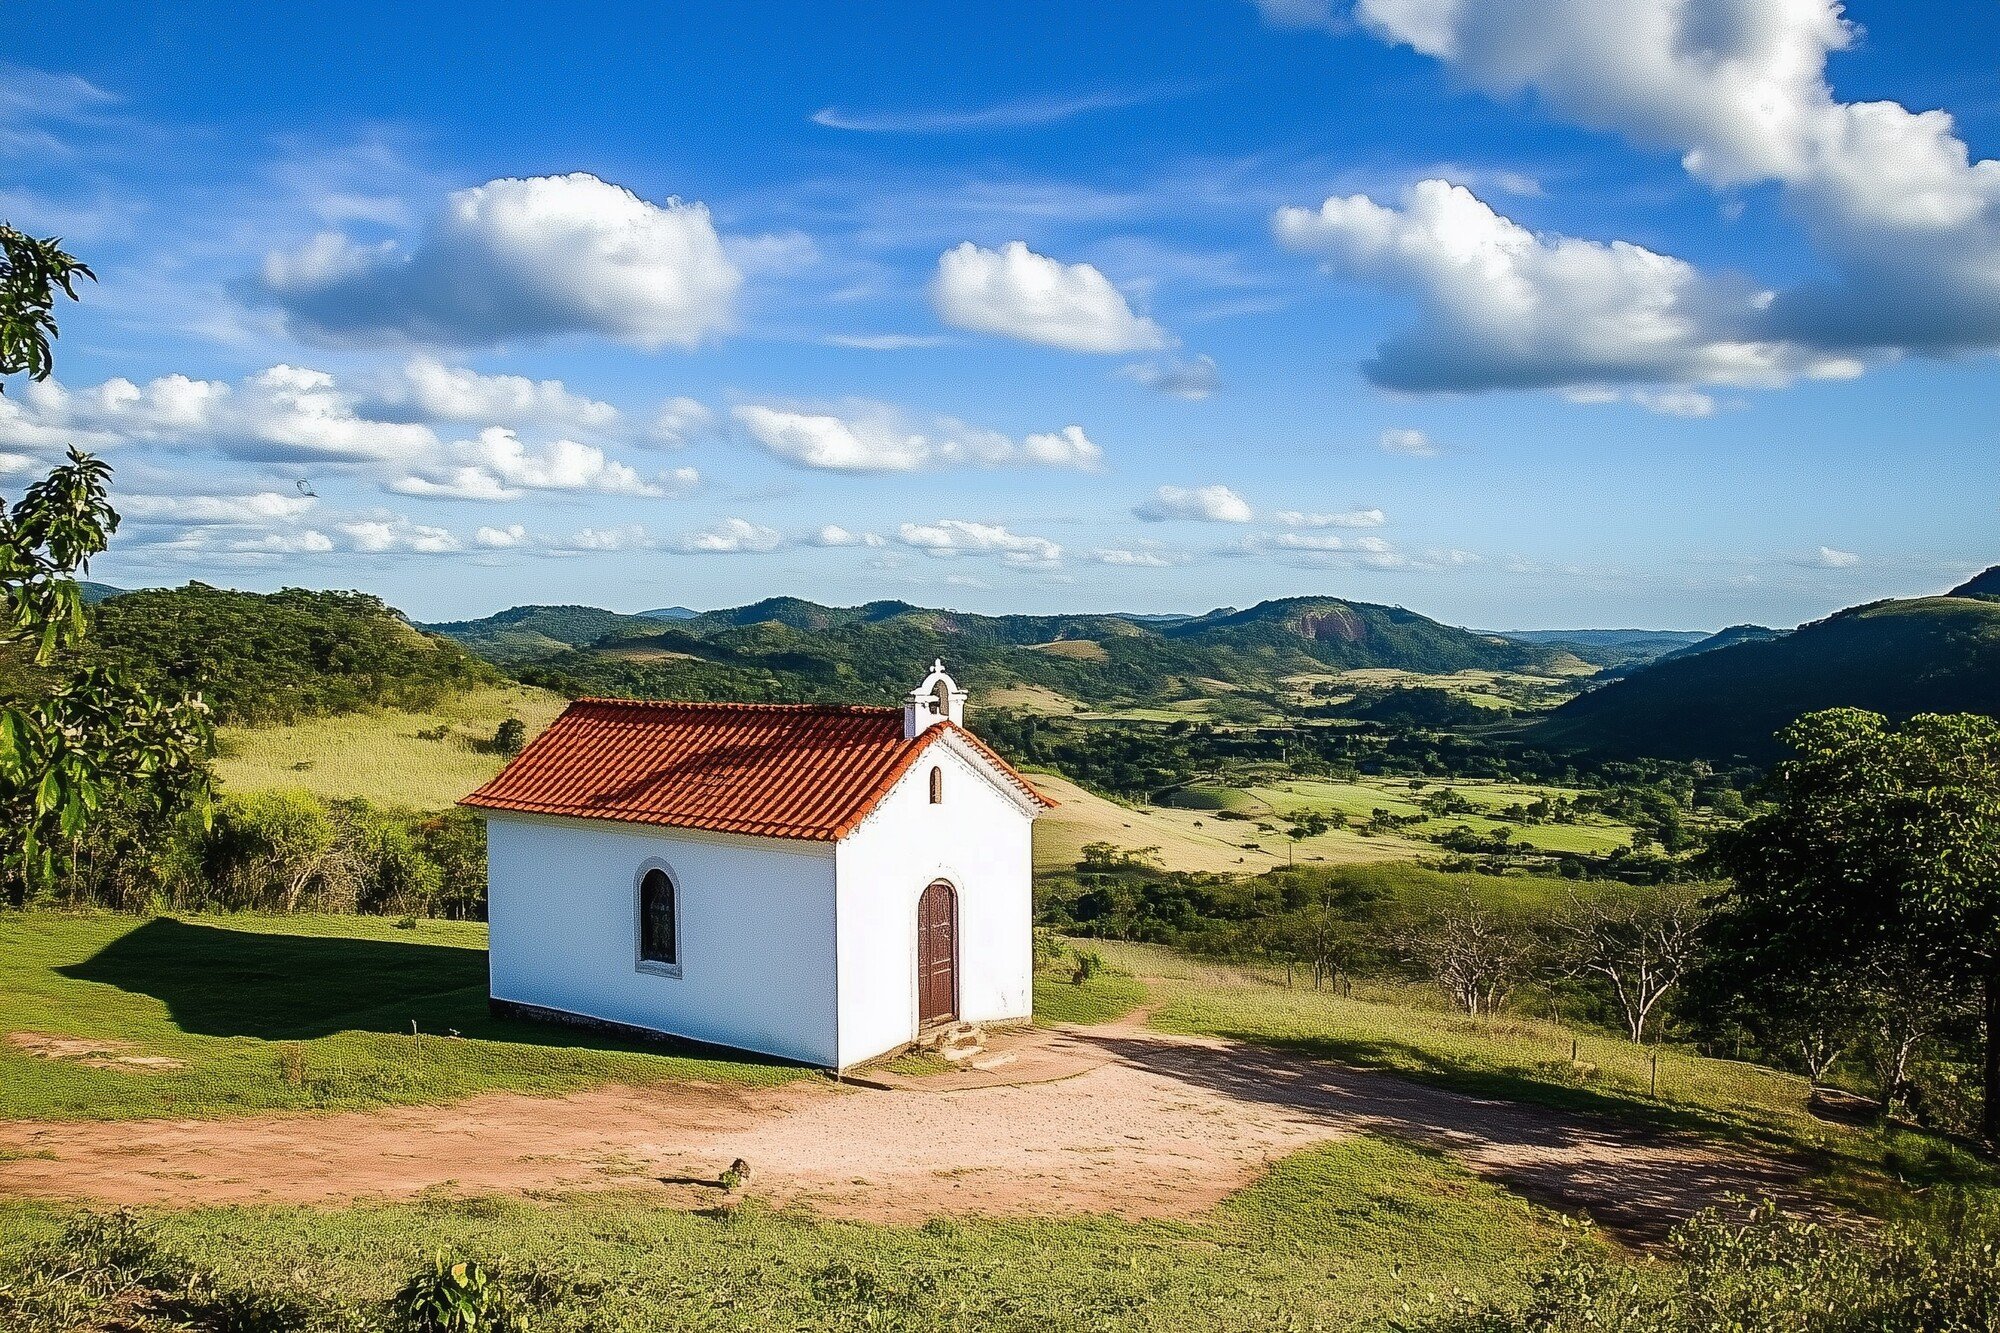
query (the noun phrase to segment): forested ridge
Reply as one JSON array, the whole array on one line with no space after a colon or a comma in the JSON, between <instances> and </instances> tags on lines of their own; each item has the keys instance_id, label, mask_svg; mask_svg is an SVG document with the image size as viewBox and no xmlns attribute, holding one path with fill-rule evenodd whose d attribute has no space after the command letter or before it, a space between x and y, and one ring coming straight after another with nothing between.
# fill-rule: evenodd
<instances>
[{"instance_id":1,"label":"forested ridge","mask_svg":"<svg viewBox=\"0 0 2000 1333\"><path fill-rule=\"evenodd\" d=\"M424 707L457 690L501 679L498 670L450 640L419 631L378 597L363 593L290 588L271 594L248 593L191 583L183 587L129 592L99 603L91 612L94 622L89 652L140 676L199 692L221 723L271 723L374 706Z\"/></svg>"}]
</instances>

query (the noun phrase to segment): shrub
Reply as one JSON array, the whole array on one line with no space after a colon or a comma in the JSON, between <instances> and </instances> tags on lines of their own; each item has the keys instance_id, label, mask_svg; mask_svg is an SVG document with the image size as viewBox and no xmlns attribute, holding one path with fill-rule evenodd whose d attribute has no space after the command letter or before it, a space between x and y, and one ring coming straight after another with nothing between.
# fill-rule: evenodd
<instances>
[{"instance_id":1,"label":"shrub","mask_svg":"<svg viewBox=\"0 0 2000 1333\"><path fill-rule=\"evenodd\" d=\"M519 1301L501 1283L495 1273L475 1261L452 1260L439 1253L428 1267L418 1270L393 1300L393 1311L401 1326L413 1333L502 1333L525 1328L527 1322Z\"/></svg>"},{"instance_id":2,"label":"shrub","mask_svg":"<svg viewBox=\"0 0 2000 1333\"><path fill-rule=\"evenodd\" d=\"M279 1047L278 1062L280 1076L289 1088L301 1088L305 1084L307 1069L307 1059L305 1047L301 1043L289 1042Z\"/></svg>"},{"instance_id":3,"label":"shrub","mask_svg":"<svg viewBox=\"0 0 2000 1333\"><path fill-rule=\"evenodd\" d=\"M520 718L510 716L499 723L491 743L493 750L497 753L510 756L518 753L524 746L526 739L526 725Z\"/></svg>"},{"instance_id":4,"label":"shrub","mask_svg":"<svg viewBox=\"0 0 2000 1333\"><path fill-rule=\"evenodd\" d=\"M87 1214L71 1222L56 1240L27 1250L0 1271L0 1328L28 1333L67 1333L76 1329L199 1328L221 1333L299 1333L356 1327L353 1310L319 1298L260 1288L225 1288L215 1273L160 1245L147 1227L128 1211L107 1214Z\"/></svg>"},{"instance_id":5,"label":"shrub","mask_svg":"<svg viewBox=\"0 0 2000 1333\"><path fill-rule=\"evenodd\" d=\"M1093 950L1077 949L1075 956L1074 969L1070 978L1072 984L1080 986L1090 981L1100 974L1104 968L1104 961L1101 954Z\"/></svg>"},{"instance_id":6,"label":"shrub","mask_svg":"<svg viewBox=\"0 0 2000 1333\"><path fill-rule=\"evenodd\" d=\"M1708 1212L1675 1232L1670 1263L1616 1264L1579 1227L1531 1279L1526 1299L1486 1304L1459 1295L1430 1304L1396 1326L1405 1333L1847 1333L1989 1333L2000 1325L2000 1285L1992 1277L2000 1263L2000 1203L1955 1191L1933 1206L1871 1234L1783 1215L1767 1200L1747 1219L1733 1221Z\"/></svg>"}]
</instances>

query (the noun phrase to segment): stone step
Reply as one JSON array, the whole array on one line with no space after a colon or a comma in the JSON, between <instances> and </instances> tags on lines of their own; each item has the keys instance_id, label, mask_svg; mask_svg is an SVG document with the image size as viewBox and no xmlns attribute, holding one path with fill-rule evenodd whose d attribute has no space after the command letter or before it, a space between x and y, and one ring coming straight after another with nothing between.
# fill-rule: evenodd
<instances>
[{"instance_id":1,"label":"stone step","mask_svg":"<svg viewBox=\"0 0 2000 1333\"><path fill-rule=\"evenodd\" d=\"M956 1064L971 1060L984 1051L984 1047L977 1044L951 1045L940 1048L937 1054L946 1061Z\"/></svg>"},{"instance_id":2,"label":"stone step","mask_svg":"<svg viewBox=\"0 0 2000 1333\"><path fill-rule=\"evenodd\" d=\"M972 1068L983 1072L998 1068L1014 1062L1017 1058L1017 1053L1012 1051L1004 1051L990 1055L983 1059L976 1059L970 1062Z\"/></svg>"},{"instance_id":3,"label":"stone step","mask_svg":"<svg viewBox=\"0 0 2000 1333\"><path fill-rule=\"evenodd\" d=\"M976 1048L983 1044L983 1031L975 1024L959 1022L941 1028L926 1034L919 1043L922 1047L941 1052L952 1049Z\"/></svg>"}]
</instances>

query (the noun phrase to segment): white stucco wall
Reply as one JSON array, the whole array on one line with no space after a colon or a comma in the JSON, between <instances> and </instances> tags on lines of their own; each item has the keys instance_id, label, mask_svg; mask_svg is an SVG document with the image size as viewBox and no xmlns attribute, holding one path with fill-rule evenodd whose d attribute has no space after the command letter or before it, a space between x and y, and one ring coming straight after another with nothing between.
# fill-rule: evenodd
<instances>
[{"instance_id":1,"label":"white stucco wall","mask_svg":"<svg viewBox=\"0 0 2000 1333\"><path fill-rule=\"evenodd\" d=\"M487 812L491 994L500 998L826 1066L840 1063L835 986L835 850L832 844L755 839L590 820L571 820ZM679 888L681 976L672 977L641 970L637 964L637 883L640 870L653 859L666 866Z\"/></svg>"},{"instance_id":2,"label":"white stucco wall","mask_svg":"<svg viewBox=\"0 0 2000 1333\"><path fill-rule=\"evenodd\" d=\"M962 742L948 738L932 745L857 831L839 844L838 967L841 1066L850 1065L907 1043L917 1034L916 913L921 892L936 878L950 881L958 891L959 1013L964 1020L982 1022L1027 1018L1032 1006L1032 818L983 773L983 764ZM928 775L934 763L945 771L944 804L929 804Z\"/></svg>"}]
</instances>

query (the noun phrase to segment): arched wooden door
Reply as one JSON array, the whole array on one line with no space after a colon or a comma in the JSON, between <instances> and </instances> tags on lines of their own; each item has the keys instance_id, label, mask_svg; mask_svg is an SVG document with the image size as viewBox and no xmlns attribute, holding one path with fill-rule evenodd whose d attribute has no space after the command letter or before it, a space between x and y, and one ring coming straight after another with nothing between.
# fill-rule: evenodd
<instances>
[{"instance_id":1,"label":"arched wooden door","mask_svg":"<svg viewBox=\"0 0 2000 1333\"><path fill-rule=\"evenodd\" d=\"M917 936L917 986L919 1026L926 1027L955 1018L957 1014L957 907L955 890L947 881L939 880L931 883L922 894L918 907Z\"/></svg>"}]
</instances>

